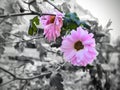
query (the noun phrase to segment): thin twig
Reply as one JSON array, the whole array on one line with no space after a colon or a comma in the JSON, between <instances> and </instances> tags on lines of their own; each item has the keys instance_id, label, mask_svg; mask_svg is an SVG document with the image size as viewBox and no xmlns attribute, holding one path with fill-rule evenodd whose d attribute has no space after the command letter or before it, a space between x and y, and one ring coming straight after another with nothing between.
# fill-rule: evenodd
<instances>
[{"instance_id":1,"label":"thin twig","mask_svg":"<svg viewBox=\"0 0 120 90\"><path fill-rule=\"evenodd\" d=\"M33 38L27 40L23 40L14 42L1 42L0 45L9 44L17 43L22 42L27 42L31 41L35 39L39 39L44 37L39 37L41 36Z\"/></svg>"},{"instance_id":2,"label":"thin twig","mask_svg":"<svg viewBox=\"0 0 120 90\"><path fill-rule=\"evenodd\" d=\"M0 69L9 74L14 78L16 78L16 76L12 73L5 69L1 67L0 68Z\"/></svg>"},{"instance_id":3,"label":"thin twig","mask_svg":"<svg viewBox=\"0 0 120 90\"><path fill-rule=\"evenodd\" d=\"M51 5L56 9L62 13L64 12L62 11L55 6L54 4L47 0L44 0L47 2Z\"/></svg>"},{"instance_id":4,"label":"thin twig","mask_svg":"<svg viewBox=\"0 0 120 90\"><path fill-rule=\"evenodd\" d=\"M58 71L67 63L65 62L59 66L57 66L59 67L55 70Z\"/></svg>"},{"instance_id":5,"label":"thin twig","mask_svg":"<svg viewBox=\"0 0 120 90\"><path fill-rule=\"evenodd\" d=\"M7 17L3 18L0 22L0 25L2 23L7 19L9 18Z\"/></svg>"},{"instance_id":6,"label":"thin twig","mask_svg":"<svg viewBox=\"0 0 120 90\"><path fill-rule=\"evenodd\" d=\"M55 16L55 14L43 13L35 12L31 12L29 13L16 13L4 15L0 15L0 18L13 17L18 16L31 15L39 15L37 16L50 15Z\"/></svg>"},{"instance_id":7,"label":"thin twig","mask_svg":"<svg viewBox=\"0 0 120 90\"><path fill-rule=\"evenodd\" d=\"M37 76L33 77L22 78L20 77L16 77L16 80L32 80L38 78L40 78L47 75L51 74L53 72L48 71L50 72L43 73Z\"/></svg>"},{"instance_id":8,"label":"thin twig","mask_svg":"<svg viewBox=\"0 0 120 90\"><path fill-rule=\"evenodd\" d=\"M1 67L0 68L0 69L9 74L15 79L13 80L34 80L32 79L40 78L47 75L51 74L53 72L48 71L50 72L43 73L37 76L31 77L21 78L23 77L18 77L12 73L5 69Z\"/></svg>"}]
</instances>

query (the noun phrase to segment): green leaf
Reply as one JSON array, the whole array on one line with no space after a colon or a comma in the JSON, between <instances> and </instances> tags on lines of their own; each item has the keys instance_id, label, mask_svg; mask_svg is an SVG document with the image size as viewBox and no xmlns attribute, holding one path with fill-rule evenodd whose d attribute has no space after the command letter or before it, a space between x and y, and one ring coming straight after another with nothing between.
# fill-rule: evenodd
<instances>
[{"instance_id":1,"label":"green leaf","mask_svg":"<svg viewBox=\"0 0 120 90\"><path fill-rule=\"evenodd\" d=\"M35 18L34 16L34 18L30 20L30 24L28 32L29 35L33 35L37 34L38 29L36 25L39 25L39 20L37 15Z\"/></svg>"},{"instance_id":2,"label":"green leaf","mask_svg":"<svg viewBox=\"0 0 120 90\"><path fill-rule=\"evenodd\" d=\"M80 22L80 26L82 26L86 28L86 29L90 29L90 27L86 22L82 21Z\"/></svg>"},{"instance_id":3,"label":"green leaf","mask_svg":"<svg viewBox=\"0 0 120 90\"><path fill-rule=\"evenodd\" d=\"M69 32L74 29L75 29L80 26L81 26L87 29L90 29L90 26L85 22L80 20L76 13L66 13L63 21L63 25L62 29L64 33L63 34L63 35L68 34L70 34L67 32ZM66 32L65 33L65 31L66 31Z\"/></svg>"},{"instance_id":4,"label":"green leaf","mask_svg":"<svg viewBox=\"0 0 120 90\"><path fill-rule=\"evenodd\" d=\"M37 32L37 28L35 24L33 22L32 24L32 28L35 35Z\"/></svg>"},{"instance_id":5,"label":"green leaf","mask_svg":"<svg viewBox=\"0 0 120 90\"><path fill-rule=\"evenodd\" d=\"M34 23L37 25L39 25L39 21L38 16L37 16L33 18L32 21Z\"/></svg>"},{"instance_id":6,"label":"green leaf","mask_svg":"<svg viewBox=\"0 0 120 90\"><path fill-rule=\"evenodd\" d=\"M69 31L69 33L72 29L76 29L80 24L80 20L76 13L67 13L64 18L63 22L63 26L64 30Z\"/></svg>"},{"instance_id":7,"label":"green leaf","mask_svg":"<svg viewBox=\"0 0 120 90\"><path fill-rule=\"evenodd\" d=\"M28 33L29 35L33 35L33 29L31 28L29 28Z\"/></svg>"}]
</instances>

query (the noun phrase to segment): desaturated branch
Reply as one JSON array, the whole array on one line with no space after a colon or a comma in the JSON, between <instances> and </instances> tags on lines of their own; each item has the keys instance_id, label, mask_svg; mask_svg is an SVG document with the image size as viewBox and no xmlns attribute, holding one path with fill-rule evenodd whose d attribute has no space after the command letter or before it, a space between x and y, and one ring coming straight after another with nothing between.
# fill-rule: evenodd
<instances>
[{"instance_id":1,"label":"desaturated branch","mask_svg":"<svg viewBox=\"0 0 120 90\"><path fill-rule=\"evenodd\" d=\"M12 73L5 69L1 67L0 68L0 69L9 74L15 79L13 80L32 80L38 78L40 78L47 75L51 74L53 72L48 71L50 72L43 73L37 76L24 78L20 77L18 77Z\"/></svg>"},{"instance_id":2,"label":"desaturated branch","mask_svg":"<svg viewBox=\"0 0 120 90\"><path fill-rule=\"evenodd\" d=\"M39 39L44 37L38 36L40 37L35 37L27 40L23 40L14 42L1 42L0 45L9 44L22 42L26 42L31 41L35 39Z\"/></svg>"},{"instance_id":3,"label":"desaturated branch","mask_svg":"<svg viewBox=\"0 0 120 90\"><path fill-rule=\"evenodd\" d=\"M43 73L37 76L33 77L22 78L20 77L16 77L16 80L32 80L38 78L42 78L42 77L53 73L49 71L50 72Z\"/></svg>"},{"instance_id":4,"label":"desaturated branch","mask_svg":"<svg viewBox=\"0 0 120 90\"><path fill-rule=\"evenodd\" d=\"M0 69L9 74L14 78L16 78L16 76L12 73L5 69L1 67L0 68Z\"/></svg>"},{"instance_id":5,"label":"desaturated branch","mask_svg":"<svg viewBox=\"0 0 120 90\"><path fill-rule=\"evenodd\" d=\"M31 15L36 15L40 16L45 15L50 15L55 16L55 14L42 13L36 12L32 12L28 13L16 13L4 15L0 15L0 18L4 18L9 17L7 18L18 16Z\"/></svg>"},{"instance_id":6,"label":"desaturated branch","mask_svg":"<svg viewBox=\"0 0 120 90\"><path fill-rule=\"evenodd\" d=\"M6 18L3 18L0 22L0 24L6 20L7 18L8 20L7 16Z\"/></svg>"},{"instance_id":7,"label":"desaturated branch","mask_svg":"<svg viewBox=\"0 0 120 90\"><path fill-rule=\"evenodd\" d=\"M55 70L58 71L67 63L65 62L59 66L57 66L59 67Z\"/></svg>"},{"instance_id":8,"label":"desaturated branch","mask_svg":"<svg viewBox=\"0 0 120 90\"><path fill-rule=\"evenodd\" d=\"M56 9L62 13L64 13L59 9L54 5L54 4L47 0L44 0L47 2L51 5Z\"/></svg>"},{"instance_id":9,"label":"desaturated branch","mask_svg":"<svg viewBox=\"0 0 120 90\"><path fill-rule=\"evenodd\" d=\"M29 13L16 13L4 15L0 15L0 18L8 18L18 16L31 15L36 15L40 16L45 15L50 15L55 16L55 14L44 13L32 11ZM63 12L61 10L57 8L54 4L47 0L45 1L47 2L51 5L56 9L61 12ZM32 3L33 3L33 2L32 1ZM30 4L31 4L31 3L30 2Z\"/></svg>"}]
</instances>

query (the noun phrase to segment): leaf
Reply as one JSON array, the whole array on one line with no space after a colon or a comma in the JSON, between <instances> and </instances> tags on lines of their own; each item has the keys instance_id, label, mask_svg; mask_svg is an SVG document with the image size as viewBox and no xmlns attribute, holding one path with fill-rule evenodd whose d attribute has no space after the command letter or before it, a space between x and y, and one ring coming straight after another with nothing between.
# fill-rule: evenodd
<instances>
[{"instance_id":1,"label":"leaf","mask_svg":"<svg viewBox=\"0 0 120 90\"><path fill-rule=\"evenodd\" d=\"M28 33L29 35L33 35L33 29L31 28L29 28Z\"/></svg>"},{"instance_id":2,"label":"leaf","mask_svg":"<svg viewBox=\"0 0 120 90\"><path fill-rule=\"evenodd\" d=\"M22 42L17 42L15 46L14 47L17 51L22 52L24 51L24 43Z\"/></svg>"},{"instance_id":3,"label":"leaf","mask_svg":"<svg viewBox=\"0 0 120 90\"><path fill-rule=\"evenodd\" d=\"M37 15L35 18L34 16L34 18L30 20L30 24L28 32L29 35L35 35L37 33L38 29L36 25L39 25L39 20Z\"/></svg>"},{"instance_id":4,"label":"leaf","mask_svg":"<svg viewBox=\"0 0 120 90\"><path fill-rule=\"evenodd\" d=\"M81 21L80 24L80 26L82 26L89 30L90 30L91 27L84 21Z\"/></svg>"},{"instance_id":5,"label":"leaf","mask_svg":"<svg viewBox=\"0 0 120 90\"><path fill-rule=\"evenodd\" d=\"M59 73L55 73L57 74L53 74L50 79L50 86L56 90L64 90L62 82L63 82L63 79L61 74Z\"/></svg>"},{"instance_id":6,"label":"leaf","mask_svg":"<svg viewBox=\"0 0 120 90\"><path fill-rule=\"evenodd\" d=\"M37 33L37 29L36 25L32 22L32 28L34 32L35 35Z\"/></svg>"},{"instance_id":7,"label":"leaf","mask_svg":"<svg viewBox=\"0 0 120 90\"><path fill-rule=\"evenodd\" d=\"M75 29L80 26L83 26L83 28L90 29L91 28L85 21L81 21L77 15L76 13L67 13L67 15L66 13L63 21L63 25L61 33L62 36L69 34L71 31L71 30Z\"/></svg>"},{"instance_id":8,"label":"leaf","mask_svg":"<svg viewBox=\"0 0 120 90\"><path fill-rule=\"evenodd\" d=\"M39 21L38 16L37 16L32 19L33 24L35 22L36 25L39 25Z\"/></svg>"},{"instance_id":9,"label":"leaf","mask_svg":"<svg viewBox=\"0 0 120 90\"><path fill-rule=\"evenodd\" d=\"M94 67L94 66L89 64L85 67L88 69L93 69Z\"/></svg>"}]
</instances>

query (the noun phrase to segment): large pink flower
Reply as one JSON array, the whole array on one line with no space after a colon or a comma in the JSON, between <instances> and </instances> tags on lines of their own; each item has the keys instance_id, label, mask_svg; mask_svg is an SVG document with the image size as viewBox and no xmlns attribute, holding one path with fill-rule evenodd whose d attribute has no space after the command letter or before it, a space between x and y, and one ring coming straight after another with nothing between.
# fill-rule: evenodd
<instances>
[{"instance_id":1,"label":"large pink flower","mask_svg":"<svg viewBox=\"0 0 120 90\"><path fill-rule=\"evenodd\" d=\"M92 37L95 36L91 33L87 33L89 32L86 30L84 30L80 27L78 27L76 31L74 30L72 30L70 35L68 35L65 37L63 39L61 47L61 51L64 52L64 56L68 62L69 62L74 65L79 66L86 66L88 64L92 63L95 58L96 58L97 54L97 52L95 48L95 39Z\"/></svg>"},{"instance_id":2,"label":"large pink flower","mask_svg":"<svg viewBox=\"0 0 120 90\"><path fill-rule=\"evenodd\" d=\"M55 41L58 36L59 38L60 34L61 28L63 24L62 18L63 16L63 14L59 12L56 12L54 13L56 16L47 15L41 16L40 20L42 24L42 25L44 28L44 32L45 38L49 39L47 40L50 41L54 40Z\"/></svg>"}]
</instances>

